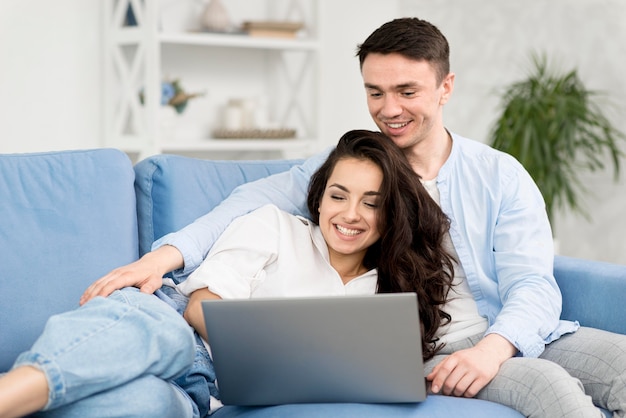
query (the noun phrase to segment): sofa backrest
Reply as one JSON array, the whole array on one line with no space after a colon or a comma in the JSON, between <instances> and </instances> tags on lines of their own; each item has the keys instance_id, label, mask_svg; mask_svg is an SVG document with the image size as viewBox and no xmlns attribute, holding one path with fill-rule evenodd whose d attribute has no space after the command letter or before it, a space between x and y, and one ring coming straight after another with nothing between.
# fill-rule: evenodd
<instances>
[{"instance_id":1,"label":"sofa backrest","mask_svg":"<svg viewBox=\"0 0 626 418\"><path fill-rule=\"evenodd\" d=\"M138 255L137 226L132 164L128 157L120 151L108 149L96 150L0 155L0 252L2 271L0 278L0 372L7 370L19 353L29 348L42 330L46 321L51 315L78 307L79 298L88 285L112 269L136 260Z\"/></svg>"},{"instance_id":2,"label":"sofa backrest","mask_svg":"<svg viewBox=\"0 0 626 418\"><path fill-rule=\"evenodd\" d=\"M149 251L153 242L166 234L180 229L211 210L230 194L239 185L280 172L285 171L302 160L212 161L183 156L162 154L146 158L135 165L137 205L137 215L139 227L139 249L141 256Z\"/></svg>"},{"instance_id":3,"label":"sofa backrest","mask_svg":"<svg viewBox=\"0 0 626 418\"><path fill-rule=\"evenodd\" d=\"M626 309L624 305L626 294L626 266L612 263L557 255L554 260L554 274L563 297L562 319L575 320L584 326L598 328L626 335Z\"/></svg>"}]
</instances>

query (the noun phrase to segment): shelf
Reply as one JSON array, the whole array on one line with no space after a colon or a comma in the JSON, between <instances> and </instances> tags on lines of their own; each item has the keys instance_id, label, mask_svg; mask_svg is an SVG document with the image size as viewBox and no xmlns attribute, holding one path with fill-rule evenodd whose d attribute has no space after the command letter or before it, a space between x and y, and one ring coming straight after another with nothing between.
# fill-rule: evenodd
<instances>
[{"instance_id":1,"label":"shelf","mask_svg":"<svg viewBox=\"0 0 626 418\"><path fill-rule=\"evenodd\" d=\"M305 150L313 144L313 140L301 139L215 139L212 138L208 139L193 141L186 141L176 142L175 140L169 141L162 141L161 146L162 152L185 151L300 151Z\"/></svg>"},{"instance_id":2,"label":"shelf","mask_svg":"<svg viewBox=\"0 0 626 418\"><path fill-rule=\"evenodd\" d=\"M251 37L245 34L229 34L207 33L198 32L196 33L188 32L190 33L159 33L158 38L162 44L187 45L209 46L235 48L242 48L286 50L315 50L319 48L319 42L304 38L287 39L263 37Z\"/></svg>"},{"instance_id":3,"label":"shelf","mask_svg":"<svg viewBox=\"0 0 626 418\"><path fill-rule=\"evenodd\" d=\"M110 141L106 147L116 148L130 154L137 154L137 160L145 158L154 154L167 153L173 154L182 153L240 152L281 152L285 158L301 158L314 152L314 139L236 139L222 139L170 140L160 142L157 149L140 143L140 138L127 136L114 141Z\"/></svg>"},{"instance_id":4,"label":"shelf","mask_svg":"<svg viewBox=\"0 0 626 418\"><path fill-rule=\"evenodd\" d=\"M104 27L104 144L139 154L141 158L157 153L190 153L233 152L243 155L250 151L266 154L269 150L291 155L306 155L314 151L320 140L319 74L320 42L318 38L320 0L284 0L277 4L268 0L263 7L247 17L258 20L263 9L271 16L279 16L290 21L302 21L306 29L292 38L255 36L242 32L222 33L186 30L184 25L164 32L159 26L161 0L105 0L104 5L105 22ZM268 138L201 138L202 132L215 132L215 127L205 127L205 119L197 112L187 119L190 129L177 136L162 122L159 114L162 82L166 68L182 78L194 80L196 84L211 85L210 101L204 101L205 111L215 116L232 97L246 98L247 93L265 98L263 109L278 125L292 127L302 137L296 138L281 138L279 134L267 134ZM130 7L136 19L136 26L125 26L125 20ZM206 72L202 66L207 64L206 56L217 56ZM144 101L140 104L137 91L144 90ZM248 84L240 86L242 78ZM194 47L207 49L202 52Z\"/></svg>"}]
</instances>

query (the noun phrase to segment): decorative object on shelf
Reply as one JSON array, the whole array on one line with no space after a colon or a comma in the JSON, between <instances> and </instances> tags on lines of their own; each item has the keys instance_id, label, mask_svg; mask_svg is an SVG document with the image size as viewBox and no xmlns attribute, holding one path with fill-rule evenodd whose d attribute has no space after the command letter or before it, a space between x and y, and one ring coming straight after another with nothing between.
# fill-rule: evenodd
<instances>
[{"instance_id":1,"label":"decorative object on shelf","mask_svg":"<svg viewBox=\"0 0 626 418\"><path fill-rule=\"evenodd\" d=\"M514 83L506 88L501 99L502 112L492 128L491 139L492 146L516 157L528 171L537 184L545 200L548 215L552 220L557 207L566 208L587 216L579 199L581 194L587 191L580 177L586 171L603 170L610 160L616 180L619 174L620 160L624 155L619 146L619 141L625 139L624 134L616 129L605 115L601 106L593 100L600 93L587 89L579 78L576 70L560 73L548 68L546 55L533 54L532 58L534 66L527 79Z\"/></svg>"},{"instance_id":2,"label":"decorative object on shelf","mask_svg":"<svg viewBox=\"0 0 626 418\"><path fill-rule=\"evenodd\" d=\"M242 26L242 30L250 36L257 37L267 37L290 38L295 38L297 34L305 25L301 22L273 21L245 21Z\"/></svg>"},{"instance_id":3,"label":"decorative object on shelf","mask_svg":"<svg viewBox=\"0 0 626 418\"><path fill-rule=\"evenodd\" d=\"M199 97L204 95L204 93L186 93L181 85L180 80L176 79L172 81L163 81L161 84L161 105L166 106L168 105L174 108L177 113L180 114L184 111L189 101L194 98ZM139 92L140 101L143 105L144 102L144 95L143 90Z\"/></svg>"},{"instance_id":4,"label":"decorative object on shelf","mask_svg":"<svg viewBox=\"0 0 626 418\"><path fill-rule=\"evenodd\" d=\"M258 129L276 128L276 126L270 126L266 109L261 104L259 100L255 98L250 97L248 98L233 98L229 99L223 110L221 118L222 124L221 128L227 131L249 130Z\"/></svg>"},{"instance_id":5,"label":"decorative object on shelf","mask_svg":"<svg viewBox=\"0 0 626 418\"><path fill-rule=\"evenodd\" d=\"M204 10L201 18L201 22L204 28L210 31L217 32L228 32L232 30L232 23L228 12L221 0L209 0Z\"/></svg>"},{"instance_id":6,"label":"decorative object on shelf","mask_svg":"<svg viewBox=\"0 0 626 418\"><path fill-rule=\"evenodd\" d=\"M222 124L224 129L230 131L235 131L243 128L243 113L244 111L242 103L240 99L230 99L224 109L223 113Z\"/></svg>"},{"instance_id":7,"label":"decorative object on shelf","mask_svg":"<svg viewBox=\"0 0 626 418\"><path fill-rule=\"evenodd\" d=\"M163 140L167 142L172 142L176 137L180 117L179 114L174 107L170 106L161 106L158 110L158 124L160 135Z\"/></svg>"},{"instance_id":8,"label":"decorative object on shelf","mask_svg":"<svg viewBox=\"0 0 626 418\"><path fill-rule=\"evenodd\" d=\"M292 139L296 137L296 130L288 128L278 128L276 129L242 129L236 130L220 129L213 131L213 137L216 139Z\"/></svg>"},{"instance_id":9,"label":"decorative object on shelf","mask_svg":"<svg viewBox=\"0 0 626 418\"><path fill-rule=\"evenodd\" d=\"M230 98L223 109L222 122L222 127L213 131L213 138L218 139L290 139L296 137L296 129L275 126L267 121L267 115L264 107L257 98Z\"/></svg>"}]
</instances>

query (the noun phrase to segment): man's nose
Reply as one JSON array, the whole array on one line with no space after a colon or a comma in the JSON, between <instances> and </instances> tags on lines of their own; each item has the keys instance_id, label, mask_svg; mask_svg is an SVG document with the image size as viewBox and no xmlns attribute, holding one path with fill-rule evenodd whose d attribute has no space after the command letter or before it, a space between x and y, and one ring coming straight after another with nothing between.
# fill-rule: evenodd
<instances>
[{"instance_id":1,"label":"man's nose","mask_svg":"<svg viewBox=\"0 0 626 418\"><path fill-rule=\"evenodd\" d=\"M390 119L399 116L402 112L402 107L398 99L392 95L386 95L383 99L382 106L380 112L381 116L385 118Z\"/></svg>"}]
</instances>

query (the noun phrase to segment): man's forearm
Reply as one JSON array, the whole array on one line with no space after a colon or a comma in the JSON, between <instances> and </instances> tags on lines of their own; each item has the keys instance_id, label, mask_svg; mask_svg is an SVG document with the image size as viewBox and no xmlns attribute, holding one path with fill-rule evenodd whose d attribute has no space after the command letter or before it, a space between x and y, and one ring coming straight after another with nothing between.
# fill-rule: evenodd
<instances>
[{"instance_id":1,"label":"man's forearm","mask_svg":"<svg viewBox=\"0 0 626 418\"><path fill-rule=\"evenodd\" d=\"M142 262L147 262L155 266L163 275L171 271L185 267L184 266L184 260L182 254L176 247L169 245L164 245L146 254L141 258Z\"/></svg>"}]
</instances>

